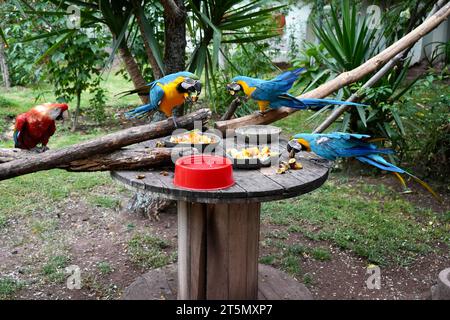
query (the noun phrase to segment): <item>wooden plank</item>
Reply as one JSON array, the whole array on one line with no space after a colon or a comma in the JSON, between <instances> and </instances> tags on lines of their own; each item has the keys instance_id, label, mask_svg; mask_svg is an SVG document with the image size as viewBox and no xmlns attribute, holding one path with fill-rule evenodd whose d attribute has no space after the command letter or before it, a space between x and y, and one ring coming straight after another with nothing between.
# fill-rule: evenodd
<instances>
[{"instance_id":1,"label":"wooden plank","mask_svg":"<svg viewBox=\"0 0 450 320\"><path fill-rule=\"evenodd\" d=\"M189 287L190 281L190 257L189 252L190 236L190 232L188 216L189 215L188 210L189 203L184 201L178 201L177 205L178 217L178 289L178 299L183 300L189 299L190 291Z\"/></svg>"},{"instance_id":2,"label":"wooden plank","mask_svg":"<svg viewBox=\"0 0 450 320\"><path fill-rule=\"evenodd\" d=\"M247 229L246 233L247 239L247 260L246 262L247 266L247 270L246 297L250 299L256 299L258 294L258 254L260 230L260 203L252 203L247 205Z\"/></svg>"},{"instance_id":3,"label":"wooden plank","mask_svg":"<svg viewBox=\"0 0 450 320\"><path fill-rule=\"evenodd\" d=\"M207 218L207 275L206 298L215 300L220 299L228 299L228 295L229 271L228 267L229 253L228 241L229 231L229 225L228 204L218 204L216 205L208 205Z\"/></svg>"},{"instance_id":4,"label":"wooden plank","mask_svg":"<svg viewBox=\"0 0 450 320\"><path fill-rule=\"evenodd\" d=\"M248 205L242 204L231 204L228 206L229 222L229 256L228 260L229 276L229 282L228 299L247 299L251 298L247 294L247 285L248 267L247 265L248 245L247 241Z\"/></svg>"},{"instance_id":5,"label":"wooden plank","mask_svg":"<svg viewBox=\"0 0 450 320\"><path fill-rule=\"evenodd\" d=\"M302 153L298 155L300 161L305 169L290 172L282 175L277 175L274 167L257 170L234 170L234 175L236 184L229 188L223 190L211 191L206 191L190 190L178 187L173 184L174 173L172 168L148 171L129 171L113 172L111 176L133 187L147 190L151 192L159 193L161 197L178 200L206 203L247 203L269 201L292 197L311 191L320 186L326 179L328 175L328 169L323 166L315 164L308 160L312 158L317 158L317 156L307 153ZM280 143L280 150L285 150L285 144L288 142L283 140ZM168 176L160 175L161 170L167 170ZM145 179L137 179L136 175L145 175ZM288 157L286 150L282 155L283 159ZM149 145L153 145L152 141Z\"/></svg>"},{"instance_id":6,"label":"wooden plank","mask_svg":"<svg viewBox=\"0 0 450 320\"><path fill-rule=\"evenodd\" d=\"M235 170L235 174L234 177L236 182L241 188L245 190L248 198L269 195L278 195L284 193L284 188L264 175L258 170Z\"/></svg>"},{"instance_id":7,"label":"wooden plank","mask_svg":"<svg viewBox=\"0 0 450 320\"><path fill-rule=\"evenodd\" d=\"M189 203L188 215L190 231L189 230L190 238L190 253L190 273L191 271L190 280L190 299L206 299L206 293L205 287L206 283L206 205L198 203Z\"/></svg>"}]
</instances>

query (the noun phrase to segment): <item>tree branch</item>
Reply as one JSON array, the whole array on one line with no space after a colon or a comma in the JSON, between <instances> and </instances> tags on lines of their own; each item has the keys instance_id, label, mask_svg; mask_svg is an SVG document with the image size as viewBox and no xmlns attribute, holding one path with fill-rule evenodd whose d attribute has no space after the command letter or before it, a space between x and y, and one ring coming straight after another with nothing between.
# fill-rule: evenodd
<instances>
[{"instance_id":1,"label":"tree branch","mask_svg":"<svg viewBox=\"0 0 450 320\"><path fill-rule=\"evenodd\" d=\"M419 26L392 45L360 66L350 71L342 73L334 79L303 95L298 98L324 98L339 89L357 81L376 70L393 58L398 54L408 48L418 40L437 27L441 23L446 20L450 13L450 3L448 3L438 11L427 19ZM244 125L259 124L267 124L283 118L298 110L284 107L278 109L269 111L262 115L254 114L239 118L223 121L216 122L215 127L225 133L227 129L235 129Z\"/></svg>"},{"instance_id":2,"label":"tree branch","mask_svg":"<svg viewBox=\"0 0 450 320\"><path fill-rule=\"evenodd\" d=\"M112 153L95 155L84 159L75 160L65 164L57 165L56 168L63 169L73 172L113 171L114 170L131 170L151 168L172 164L172 153L174 149L170 148L143 148L121 149ZM0 148L0 163L10 162L16 160L29 160L39 156L39 154L24 150L18 149L12 149ZM196 149L186 148L182 148L177 156L196 154Z\"/></svg>"},{"instance_id":3,"label":"tree branch","mask_svg":"<svg viewBox=\"0 0 450 320\"><path fill-rule=\"evenodd\" d=\"M370 88L376 84L381 78L402 61L409 51L414 44L414 42L411 46L406 49L398 54L386 64L374 75L356 92L349 97L346 101L355 102L361 99L365 89ZM351 107L349 106L343 106L336 108L312 133L321 133L324 131L346 111ZM431 14L432 15L443 6L444 0L439 0Z\"/></svg>"},{"instance_id":4,"label":"tree branch","mask_svg":"<svg viewBox=\"0 0 450 320\"><path fill-rule=\"evenodd\" d=\"M235 112L237 108L241 105L243 101L247 101L247 98L245 97L236 97L231 103L228 108L226 112L224 114L220 119L222 121L231 119Z\"/></svg>"},{"instance_id":5,"label":"tree branch","mask_svg":"<svg viewBox=\"0 0 450 320\"><path fill-rule=\"evenodd\" d=\"M125 146L168 135L175 129L173 121L170 119L153 123L129 128L94 139L57 150L51 150L41 154L0 164L0 180L2 180L38 171L47 170L67 165L77 160L93 157L99 154L105 154L119 149ZM197 111L177 119L178 126L182 128L192 129L195 121L200 121L204 124L211 114L210 109L201 109Z\"/></svg>"}]
</instances>

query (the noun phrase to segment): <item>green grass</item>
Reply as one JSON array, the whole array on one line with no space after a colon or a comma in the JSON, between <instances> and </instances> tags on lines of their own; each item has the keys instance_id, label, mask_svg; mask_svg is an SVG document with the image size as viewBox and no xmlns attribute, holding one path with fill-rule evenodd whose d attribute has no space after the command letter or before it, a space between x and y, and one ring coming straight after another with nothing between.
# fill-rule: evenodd
<instances>
[{"instance_id":1,"label":"green grass","mask_svg":"<svg viewBox=\"0 0 450 320\"><path fill-rule=\"evenodd\" d=\"M61 255L57 255L49 258L47 262L42 268L41 273L45 276L47 280L53 283L63 283L66 278L65 268L69 262L69 257Z\"/></svg>"},{"instance_id":2,"label":"green grass","mask_svg":"<svg viewBox=\"0 0 450 320\"><path fill-rule=\"evenodd\" d=\"M52 90L52 86L44 83L34 87L29 88L21 87L13 87L6 91L5 89L0 89L0 117L7 115L14 115L26 111L33 106L40 103L57 101ZM133 88L132 82L126 80L121 76L112 71L102 82L102 88L106 90L107 105L115 107L118 106L135 105L141 103L138 97L134 95L128 96L121 98L114 96L118 93ZM89 108L89 99L92 99L93 94L86 92L82 94L81 103L82 108ZM76 102L72 101L73 105Z\"/></svg>"},{"instance_id":3,"label":"green grass","mask_svg":"<svg viewBox=\"0 0 450 320\"><path fill-rule=\"evenodd\" d=\"M281 239L274 240L271 238L265 238L263 245L266 247L272 248L272 253L262 256L259 260L260 263L274 266L282 269L295 276L301 276L303 275L301 267L301 263L302 259L312 259L320 261L326 261L331 260L332 257L330 251L326 248L321 247L307 246L299 243L289 244L284 241L286 239Z\"/></svg>"},{"instance_id":4,"label":"green grass","mask_svg":"<svg viewBox=\"0 0 450 320\"><path fill-rule=\"evenodd\" d=\"M88 196L88 202L92 205L99 207L111 209L117 208L119 204L119 200L113 197L109 196L92 195L94 196Z\"/></svg>"},{"instance_id":5,"label":"green grass","mask_svg":"<svg viewBox=\"0 0 450 320\"><path fill-rule=\"evenodd\" d=\"M324 248L317 247L311 249L311 256L316 260L322 261L326 261L331 260L332 255L331 254L329 250Z\"/></svg>"},{"instance_id":6,"label":"green grass","mask_svg":"<svg viewBox=\"0 0 450 320\"><path fill-rule=\"evenodd\" d=\"M136 233L131 239L128 243L128 252L130 256L131 261L142 267L147 268L158 268L163 266L173 261L173 256L169 255L166 251L169 247L168 242L148 234Z\"/></svg>"},{"instance_id":7,"label":"green grass","mask_svg":"<svg viewBox=\"0 0 450 320\"><path fill-rule=\"evenodd\" d=\"M0 280L0 300L9 299L13 298L13 295L23 287L23 285L21 282L9 277L1 277Z\"/></svg>"},{"instance_id":8,"label":"green grass","mask_svg":"<svg viewBox=\"0 0 450 320\"><path fill-rule=\"evenodd\" d=\"M97 264L97 268L102 275L106 275L111 273L113 270L112 266L107 262L106 261L102 261Z\"/></svg>"},{"instance_id":9,"label":"green grass","mask_svg":"<svg viewBox=\"0 0 450 320\"><path fill-rule=\"evenodd\" d=\"M6 227L6 226L8 222L8 220L6 216L2 214L0 214L0 230L5 227Z\"/></svg>"},{"instance_id":10,"label":"green grass","mask_svg":"<svg viewBox=\"0 0 450 320\"><path fill-rule=\"evenodd\" d=\"M328 182L316 191L298 198L275 202L265 203L263 207L263 219L268 223L287 226L288 232L300 232L312 240L324 240L329 241L344 249L349 249L372 262L382 265L390 264L405 265L412 263L417 256L435 250L434 245L438 241L450 245L449 238L449 224L445 221L445 217L428 210L417 208L384 185L367 185L360 183L354 187L344 183L345 179L341 181L335 179ZM316 249L308 253L318 260L327 260L332 257L328 251ZM290 252L295 252L295 248L291 248ZM298 254L301 248L297 248Z\"/></svg>"}]
</instances>

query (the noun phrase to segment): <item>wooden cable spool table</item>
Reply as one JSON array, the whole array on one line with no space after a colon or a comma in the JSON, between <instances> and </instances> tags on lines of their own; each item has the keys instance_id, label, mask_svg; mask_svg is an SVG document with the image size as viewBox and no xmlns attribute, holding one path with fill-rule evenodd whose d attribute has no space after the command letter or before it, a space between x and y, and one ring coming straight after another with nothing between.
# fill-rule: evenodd
<instances>
[{"instance_id":1,"label":"wooden cable spool table","mask_svg":"<svg viewBox=\"0 0 450 320\"><path fill-rule=\"evenodd\" d=\"M178 299L248 299L267 298L268 294L258 291L258 262L261 202L271 201L289 198L310 192L322 185L328 177L328 167L311 161L314 155L303 153L297 157L304 168L299 170L290 170L283 174L276 174L276 167L263 168L256 170L234 170L235 185L227 189L212 191L187 190L173 185L173 169L168 170L168 175L160 175L161 169L145 171L113 171L112 177L134 188L155 193L164 198L177 200L178 224ZM287 141L280 141L280 150L286 150ZM283 151L281 158L287 159L287 151ZM145 178L139 180L136 176L145 174ZM146 145L154 145L155 141L148 141Z\"/></svg>"}]
</instances>

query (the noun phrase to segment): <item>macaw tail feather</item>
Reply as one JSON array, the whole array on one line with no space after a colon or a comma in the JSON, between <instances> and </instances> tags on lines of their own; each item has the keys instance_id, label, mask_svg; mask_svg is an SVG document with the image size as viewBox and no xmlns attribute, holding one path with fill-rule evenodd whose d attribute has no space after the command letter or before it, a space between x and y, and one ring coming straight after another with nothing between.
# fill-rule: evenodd
<instances>
[{"instance_id":1,"label":"macaw tail feather","mask_svg":"<svg viewBox=\"0 0 450 320\"><path fill-rule=\"evenodd\" d=\"M374 154L371 155L361 156L356 157L356 159L362 162L376 167L382 170L393 172L401 173L405 173L406 172L402 169L386 161L385 159L378 155Z\"/></svg>"},{"instance_id":2,"label":"macaw tail feather","mask_svg":"<svg viewBox=\"0 0 450 320\"><path fill-rule=\"evenodd\" d=\"M407 174L417 182L429 192L432 194L435 199L441 203L443 202L441 197L431 188L431 186L424 181L413 175L407 172L404 172Z\"/></svg>"},{"instance_id":3,"label":"macaw tail feather","mask_svg":"<svg viewBox=\"0 0 450 320\"><path fill-rule=\"evenodd\" d=\"M148 104L138 107L133 110L129 111L124 114L126 119L141 118L147 114L149 112L154 109L151 104Z\"/></svg>"},{"instance_id":4,"label":"macaw tail feather","mask_svg":"<svg viewBox=\"0 0 450 320\"><path fill-rule=\"evenodd\" d=\"M359 161L372 165L383 170L388 171L399 174L399 173L403 173L408 175L412 178L428 191L440 202L442 202L442 200L438 194L425 182L414 175L390 163L380 156L378 155L366 155L368 156L356 157ZM406 186L403 179L403 185Z\"/></svg>"},{"instance_id":5,"label":"macaw tail feather","mask_svg":"<svg viewBox=\"0 0 450 320\"><path fill-rule=\"evenodd\" d=\"M328 105L339 105L360 106L365 106L367 105L352 102L344 101L329 99L322 99L306 98L304 99L300 99L306 106L311 107L314 109L318 107L320 108L324 107Z\"/></svg>"},{"instance_id":6,"label":"macaw tail feather","mask_svg":"<svg viewBox=\"0 0 450 320\"><path fill-rule=\"evenodd\" d=\"M133 94L137 93L140 96L146 96L148 95L150 91L150 87L149 85L145 85L135 89L121 92L115 95L116 96L122 95L119 97L122 97Z\"/></svg>"},{"instance_id":7,"label":"macaw tail feather","mask_svg":"<svg viewBox=\"0 0 450 320\"><path fill-rule=\"evenodd\" d=\"M403 178L400 174L396 172L392 172L395 176L400 182L401 183L404 190L408 190L409 189L406 184L405 180Z\"/></svg>"}]
</instances>

